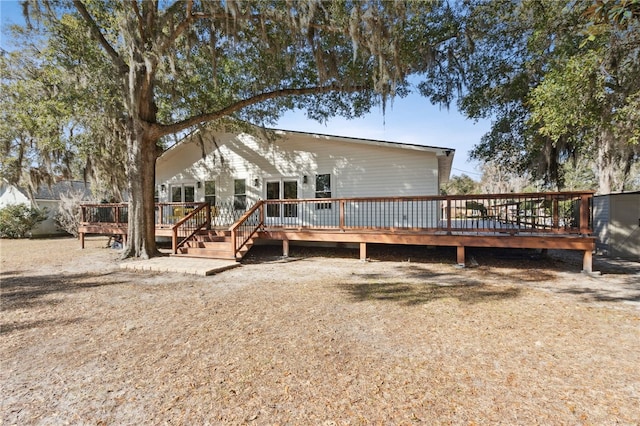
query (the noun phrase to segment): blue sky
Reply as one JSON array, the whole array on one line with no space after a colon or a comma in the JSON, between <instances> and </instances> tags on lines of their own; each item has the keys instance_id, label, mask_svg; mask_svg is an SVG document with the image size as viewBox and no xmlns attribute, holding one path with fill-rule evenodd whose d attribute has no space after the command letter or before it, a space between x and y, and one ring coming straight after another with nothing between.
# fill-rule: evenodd
<instances>
[{"instance_id":1,"label":"blue sky","mask_svg":"<svg viewBox=\"0 0 640 426\"><path fill-rule=\"evenodd\" d=\"M484 134L489 131L490 123L487 119L476 122L467 119L457 112L454 105L450 110L431 105L427 99L415 93L403 98L398 98L389 103L384 116L381 109L375 109L361 119L347 120L339 117L331 119L325 124L307 119L304 113L299 111L291 111L281 118L275 127L286 130L293 130L361 138L435 146L452 148L456 150L453 165L452 175L466 174L478 181L480 175L477 162L469 160L468 153ZM22 23L21 8L17 1L0 1L0 19L3 27L9 23ZM0 45L6 45L3 40Z\"/></svg>"}]
</instances>

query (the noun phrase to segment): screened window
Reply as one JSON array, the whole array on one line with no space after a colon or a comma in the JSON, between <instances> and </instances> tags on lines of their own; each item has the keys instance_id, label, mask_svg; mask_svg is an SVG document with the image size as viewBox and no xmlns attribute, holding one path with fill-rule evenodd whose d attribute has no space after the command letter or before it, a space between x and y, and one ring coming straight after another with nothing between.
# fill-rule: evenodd
<instances>
[{"instance_id":1,"label":"screened window","mask_svg":"<svg viewBox=\"0 0 640 426\"><path fill-rule=\"evenodd\" d=\"M243 179L234 179L234 210L246 210L246 181Z\"/></svg>"},{"instance_id":2,"label":"screened window","mask_svg":"<svg viewBox=\"0 0 640 426\"><path fill-rule=\"evenodd\" d=\"M331 174L320 174L316 176L316 185L315 198L332 198L331 187ZM331 209L331 203L316 203L316 209Z\"/></svg>"},{"instance_id":3,"label":"screened window","mask_svg":"<svg viewBox=\"0 0 640 426\"><path fill-rule=\"evenodd\" d=\"M182 187L180 186L172 186L171 189L171 202L182 202Z\"/></svg>"},{"instance_id":4,"label":"screened window","mask_svg":"<svg viewBox=\"0 0 640 426\"><path fill-rule=\"evenodd\" d=\"M212 206L215 206L216 202L216 188L215 181L205 181L205 191L204 200Z\"/></svg>"}]
</instances>

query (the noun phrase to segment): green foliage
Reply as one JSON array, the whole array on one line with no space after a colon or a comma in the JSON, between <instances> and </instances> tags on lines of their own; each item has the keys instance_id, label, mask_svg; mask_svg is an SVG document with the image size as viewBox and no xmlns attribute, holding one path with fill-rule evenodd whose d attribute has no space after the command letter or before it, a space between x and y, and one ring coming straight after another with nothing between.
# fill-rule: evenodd
<instances>
[{"instance_id":1,"label":"green foliage","mask_svg":"<svg viewBox=\"0 0 640 426\"><path fill-rule=\"evenodd\" d=\"M640 0L583 0L575 1L537 0L514 2L473 2L458 4L452 11L460 36L448 44L450 49L446 68L433 69L426 73L420 90L433 101L447 104L457 97L459 108L470 118L493 118L493 126L471 153L471 157L522 174L528 173L534 180L543 179L547 187L565 187L565 164L581 158L592 162L597 173L597 187L603 192L623 189L632 178L630 171L639 160L640 104Z\"/></svg>"},{"instance_id":2,"label":"green foliage","mask_svg":"<svg viewBox=\"0 0 640 426\"><path fill-rule=\"evenodd\" d=\"M451 177L449 181L444 185L441 191L443 195L451 195L472 194L478 192L478 183L471 178L465 174L461 174L463 175Z\"/></svg>"},{"instance_id":3,"label":"green foliage","mask_svg":"<svg viewBox=\"0 0 640 426\"><path fill-rule=\"evenodd\" d=\"M14 26L10 35L21 48L8 52L4 51L0 57L0 71L4 78L0 82L0 91L9 95L0 99L0 175L11 183L17 183L26 188L36 188L44 184L51 184L61 177L83 177L97 181L111 193L118 193L125 187L123 126L106 111L113 103L113 80L108 78L92 79L86 77L82 78L67 71L79 63L63 56L65 51L55 38L44 38L41 32ZM85 61L90 61L91 48L84 46ZM65 18L64 22L69 23L71 19ZM76 44L80 46L80 40L76 40Z\"/></svg>"},{"instance_id":4,"label":"green foliage","mask_svg":"<svg viewBox=\"0 0 640 426\"><path fill-rule=\"evenodd\" d=\"M38 224L48 218L47 217L46 209L39 209L28 206L25 204L13 204L0 209L0 238L24 238Z\"/></svg>"},{"instance_id":5,"label":"green foliage","mask_svg":"<svg viewBox=\"0 0 640 426\"><path fill-rule=\"evenodd\" d=\"M64 135L59 146L66 146L85 174L92 174L95 180L112 182L114 188L122 188L124 172L131 203L130 250L154 252L153 213L154 162L166 137L183 135L209 123L212 127L241 126L246 122L261 125L274 123L286 110L303 109L310 118L323 121L332 116L358 117L380 104L384 108L389 98L407 94L409 74L427 71L447 57L447 41L454 39L458 28L451 24L449 6L439 2L322 1L284 2L277 0L247 2L225 1L152 2L144 0L69 1L31 0L24 3L32 28L16 30L38 35L47 55L46 61L33 49L38 67L46 63L61 74L68 96L63 99L66 110L53 134ZM19 152L30 145L28 139L10 138L11 152ZM32 165L17 154L15 163L27 168Z\"/></svg>"}]
</instances>

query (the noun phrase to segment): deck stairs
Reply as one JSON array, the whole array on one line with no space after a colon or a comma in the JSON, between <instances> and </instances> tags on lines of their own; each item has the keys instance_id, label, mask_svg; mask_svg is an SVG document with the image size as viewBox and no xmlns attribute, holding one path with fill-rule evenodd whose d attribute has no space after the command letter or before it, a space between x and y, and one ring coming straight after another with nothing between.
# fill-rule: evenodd
<instances>
[{"instance_id":1,"label":"deck stairs","mask_svg":"<svg viewBox=\"0 0 640 426\"><path fill-rule=\"evenodd\" d=\"M230 230L202 230L193 236L178 249L178 253L172 256L233 260L240 261L253 245L253 239L249 240L234 257Z\"/></svg>"}]
</instances>

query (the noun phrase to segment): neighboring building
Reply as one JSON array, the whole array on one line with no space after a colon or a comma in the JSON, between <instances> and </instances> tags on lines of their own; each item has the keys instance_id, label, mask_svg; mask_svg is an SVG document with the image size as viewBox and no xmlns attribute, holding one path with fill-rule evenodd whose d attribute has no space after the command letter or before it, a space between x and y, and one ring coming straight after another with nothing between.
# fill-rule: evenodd
<instances>
[{"instance_id":1,"label":"neighboring building","mask_svg":"<svg viewBox=\"0 0 640 426\"><path fill-rule=\"evenodd\" d=\"M25 191L4 181L0 183L0 208L13 204L26 204L41 209L46 208L48 218L31 231L33 236L41 236L65 234L66 232L58 228L55 223L54 218L57 213L61 194L68 194L72 192L78 192L83 193L84 199L91 200L91 192L87 184L81 181L60 181L54 184L50 187L47 185L42 185L34 195L33 202L29 197Z\"/></svg>"},{"instance_id":2,"label":"neighboring building","mask_svg":"<svg viewBox=\"0 0 640 426\"><path fill-rule=\"evenodd\" d=\"M290 199L438 195L442 184L448 181L454 155L454 149L279 130L265 132L257 130L255 134L242 133L238 134L210 132L195 133L169 149L156 162L157 199L161 202L198 202L209 201L212 205L223 206L242 212L249 206L262 199Z\"/></svg>"},{"instance_id":3,"label":"neighboring building","mask_svg":"<svg viewBox=\"0 0 640 426\"><path fill-rule=\"evenodd\" d=\"M595 196L593 200L593 227L594 233L597 237L596 246L597 251L609 256L626 258L640 261L640 191L635 192L612 194Z\"/></svg>"},{"instance_id":4,"label":"neighboring building","mask_svg":"<svg viewBox=\"0 0 640 426\"><path fill-rule=\"evenodd\" d=\"M22 190L3 179L0 182L0 209L9 205L22 204L32 205L28 196Z\"/></svg>"}]
</instances>

